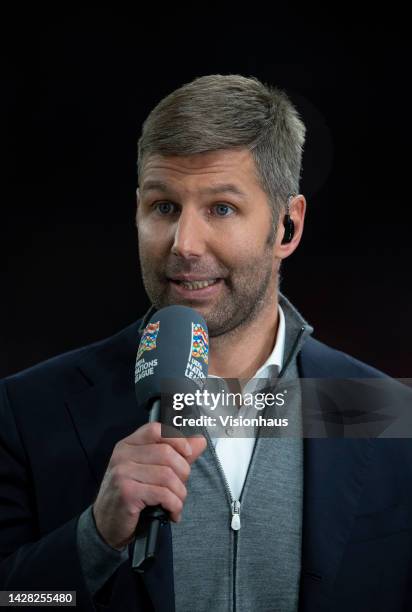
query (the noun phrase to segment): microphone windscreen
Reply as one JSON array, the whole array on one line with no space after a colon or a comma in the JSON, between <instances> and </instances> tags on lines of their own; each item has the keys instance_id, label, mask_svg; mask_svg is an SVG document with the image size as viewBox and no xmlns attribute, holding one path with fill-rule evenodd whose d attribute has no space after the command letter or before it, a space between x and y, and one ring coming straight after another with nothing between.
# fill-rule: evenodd
<instances>
[{"instance_id":1,"label":"microphone windscreen","mask_svg":"<svg viewBox=\"0 0 412 612\"><path fill-rule=\"evenodd\" d=\"M174 305L159 310L154 313L145 328L141 337L136 359L135 374L135 387L137 400L139 405L149 409L155 399L159 399L164 388L164 381L173 382L174 389L182 393L193 393L199 389L203 389L208 373L208 353L209 345L207 325L203 317L192 308L178 305Z\"/></svg>"}]
</instances>

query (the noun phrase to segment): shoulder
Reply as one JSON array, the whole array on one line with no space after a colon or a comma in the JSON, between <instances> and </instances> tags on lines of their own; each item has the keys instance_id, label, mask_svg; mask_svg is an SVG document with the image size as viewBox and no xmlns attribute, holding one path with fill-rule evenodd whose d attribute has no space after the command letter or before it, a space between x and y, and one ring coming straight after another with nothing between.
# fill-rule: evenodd
<instances>
[{"instance_id":1,"label":"shoulder","mask_svg":"<svg viewBox=\"0 0 412 612\"><path fill-rule=\"evenodd\" d=\"M327 424L332 436L363 439L366 444L371 442L375 453L375 458L379 465L381 461L390 462L392 467L396 464L401 471L407 465L412 466L412 424L410 416L410 408L412 404L412 389L377 369L341 351L331 347L313 338L308 338L299 353L300 373L302 378L316 381L315 410L320 406L328 418Z\"/></svg>"},{"instance_id":2,"label":"shoulder","mask_svg":"<svg viewBox=\"0 0 412 612\"><path fill-rule=\"evenodd\" d=\"M0 380L0 385L5 391L22 395L34 394L38 396L44 394L49 395L58 391L70 390L75 392L76 388L87 380L88 375L94 381L101 376L105 376L107 372L129 363L136 351L139 338L139 331L140 319L115 334L109 337L58 355L17 373Z\"/></svg>"},{"instance_id":3,"label":"shoulder","mask_svg":"<svg viewBox=\"0 0 412 612\"><path fill-rule=\"evenodd\" d=\"M311 337L309 337L305 342L300 352L299 359L303 377L311 378L330 377L363 378L380 378L387 377L386 374L370 365L365 363L346 353L331 347Z\"/></svg>"}]
</instances>

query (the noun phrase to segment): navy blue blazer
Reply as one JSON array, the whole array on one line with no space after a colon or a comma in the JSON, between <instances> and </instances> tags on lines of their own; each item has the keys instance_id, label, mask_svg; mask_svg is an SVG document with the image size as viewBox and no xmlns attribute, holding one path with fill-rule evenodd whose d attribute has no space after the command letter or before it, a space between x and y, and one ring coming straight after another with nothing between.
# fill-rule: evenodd
<instances>
[{"instance_id":1,"label":"navy blue blazer","mask_svg":"<svg viewBox=\"0 0 412 612\"><path fill-rule=\"evenodd\" d=\"M165 612L174 610L173 567L170 526L162 529L159 557L152 569L142 576L134 574L127 562L119 568L94 601L90 598L83 578L76 545L76 528L78 517L94 500L115 444L147 421L147 414L137 409L134 388L134 362L139 339L139 320L111 338L57 357L0 382L0 590L77 590L77 610L133 611L154 610ZM304 490L302 564L299 605L300 612L396 612L412 610L412 444L410 439L305 438L304 443ZM383 377L380 372L309 337L297 358L300 375L306 378L342 377L352 378ZM304 398L303 402L316 402L320 408L321 397Z\"/></svg>"}]
</instances>

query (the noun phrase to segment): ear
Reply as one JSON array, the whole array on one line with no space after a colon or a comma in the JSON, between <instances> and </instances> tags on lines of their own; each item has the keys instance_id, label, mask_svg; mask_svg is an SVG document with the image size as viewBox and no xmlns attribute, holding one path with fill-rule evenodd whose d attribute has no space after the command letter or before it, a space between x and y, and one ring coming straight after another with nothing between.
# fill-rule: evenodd
<instances>
[{"instance_id":1,"label":"ear","mask_svg":"<svg viewBox=\"0 0 412 612\"><path fill-rule=\"evenodd\" d=\"M298 194L289 200L289 213L294 225L294 234L291 242L282 245L282 240L285 233L284 220L284 216L286 213L286 209L282 209L280 216L276 237L275 246L275 255L280 259L285 259L293 253L299 244L303 233L305 215L306 211L306 201L304 195Z\"/></svg>"}]
</instances>

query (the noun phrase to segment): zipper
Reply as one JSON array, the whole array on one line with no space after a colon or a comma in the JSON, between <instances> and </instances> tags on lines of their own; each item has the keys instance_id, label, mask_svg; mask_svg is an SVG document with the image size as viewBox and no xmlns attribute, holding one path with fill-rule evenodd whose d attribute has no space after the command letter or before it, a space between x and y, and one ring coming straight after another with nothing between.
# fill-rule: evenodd
<instances>
[{"instance_id":1,"label":"zipper","mask_svg":"<svg viewBox=\"0 0 412 612\"><path fill-rule=\"evenodd\" d=\"M236 500L232 502L232 515L231 526L232 530L237 531L241 528L240 515L240 500Z\"/></svg>"},{"instance_id":2,"label":"zipper","mask_svg":"<svg viewBox=\"0 0 412 612\"><path fill-rule=\"evenodd\" d=\"M237 529L234 532L234 537L233 560L233 564L232 568L233 572L233 579L232 602L232 606L233 612L236 612L237 605L236 598L236 589L237 567L237 557L238 539L239 535Z\"/></svg>"},{"instance_id":3,"label":"zipper","mask_svg":"<svg viewBox=\"0 0 412 612\"><path fill-rule=\"evenodd\" d=\"M226 495L230 505L232 516L230 525L233 532L234 541L232 573L233 577L232 604L232 608L233 612L236 612L236 583L237 561L238 532L241 526L240 519L240 508L241 504L240 500L242 496L244 485L243 485L239 500L234 500L225 474L221 463L211 439L209 432L206 427L202 427L205 436L208 441L209 447L218 467L218 471L222 480L225 489ZM251 460L248 469L245 479L245 483L254 452L254 448L253 450Z\"/></svg>"},{"instance_id":4,"label":"zipper","mask_svg":"<svg viewBox=\"0 0 412 612\"><path fill-rule=\"evenodd\" d=\"M218 470L220 474L221 478L223 482L226 494L232 512L231 527L235 532L240 529L240 500L234 500L225 474L223 468L212 441L209 432L206 427L202 427L205 436L208 441L210 449L218 466ZM238 526L232 527L233 524ZM242 490L243 493L243 487Z\"/></svg>"}]
</instances>

